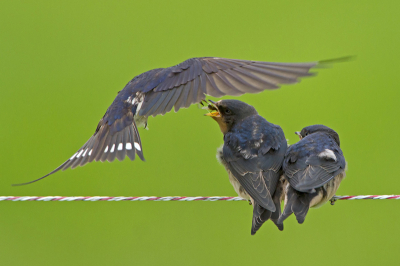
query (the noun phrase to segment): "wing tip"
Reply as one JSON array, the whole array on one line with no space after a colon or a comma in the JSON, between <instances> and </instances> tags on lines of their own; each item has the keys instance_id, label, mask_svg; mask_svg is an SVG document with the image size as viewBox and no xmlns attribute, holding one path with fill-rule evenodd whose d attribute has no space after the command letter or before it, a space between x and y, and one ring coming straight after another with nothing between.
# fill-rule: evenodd
<instances>
[{"instance_id":1,"label":"wing tip","mask_svg":"<svg viewBox=\"0 0 400 266\"><path fill-rule=\"evenodd\" d=\"M271 212L275 212L276 211L276 207L272 199L273 198L269 199L267 197L266 201L258 202L257 203L261 206L267 210Z\"/></svg>"},{"instance_id":2,"label":"wing tip","mask_svg":"<svg viewBox=\"0 0 400 266\"><path fill-rule=\"evenodd\" d=\"M332 59L317 61L315 66L312 68L330 68L334 65L332 64L341 63L355 61L357 57L356 55L348 55L350 56L345 56Z\"/></svg>"}]
</instances>

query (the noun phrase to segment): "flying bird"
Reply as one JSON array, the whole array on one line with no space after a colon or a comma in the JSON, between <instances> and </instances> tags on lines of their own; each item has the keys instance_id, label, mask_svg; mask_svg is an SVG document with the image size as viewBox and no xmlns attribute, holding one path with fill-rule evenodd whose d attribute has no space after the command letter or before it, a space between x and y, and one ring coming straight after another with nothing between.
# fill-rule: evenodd
<instances>
[{"instance_id":1,"label":"flying bird","mask_svg":"<svg viewBox=\"0 0 400 266\"><path fill-rule=\"evenodd\" d=\"M316 73L310 73L311 68L324 66L333 60L303 63L277 63L228 59L212 57L190 58L175 66L150 70L135 77L120 91L98 124L94 133L86 143L66 161L54 170L41 178L20 185L32 183L44 178L61 170L72 169L78 166L82 166L93 161L107 161L112 162L116 158L121 161L127 156L133 161L137 155L144 162L143 148L138 130L140 126L147 127L147 121L149 116L163 115L174 108L175 112L182 108L186 108L195 103L200 103L205 100L206 95L217 97L228 95L237 96L246 93L258 93L264 90L279 88L279 84L290 84L297 83L301 77L311 76Z\"/></svg>"},{"instance_id":2,"label":"flying bird","mask_svg":"<svg viewBox=\"0 0 400 266\"><path fill-rule=\"evenodd\" d=\"M259 115L254 107L238 100L222 100L217 102L210 101L209 109L212 111L206 115L212 117L219 125L224 137L224 144L217 150L217 158L223 165L228 173L229 179L237 194L241 197L249 200L253 206L253 213L251 233L253 236L264 222L270 219L277 225L280 230L283 230L283 224L277 224L281 211L280 203L283 190L283 180L280 180L282 173L281 169L287 147L287 142L284 134L280 126L271 123Z\"/></svg>"},{"instance_id":3,"label":"flying bird","mask_svg":"<svg viewBox=\"0 0 400 266\"><path fill-rule=\"evenodd\" d=\"M300 139L300 141L289 147L286 153L283 165L284 176L288 182L285 188L285 203L284 210L278 220L278 224L282 224L284 220L294 213L298 222L302 225L310 207L320 207L334 196L341 182L345 176L346 162L342 151L340 147L340 141L338 133L329 127L322 125L313 125L303 128L300 132L296 132Z\"/></svg>"}]
</instances>

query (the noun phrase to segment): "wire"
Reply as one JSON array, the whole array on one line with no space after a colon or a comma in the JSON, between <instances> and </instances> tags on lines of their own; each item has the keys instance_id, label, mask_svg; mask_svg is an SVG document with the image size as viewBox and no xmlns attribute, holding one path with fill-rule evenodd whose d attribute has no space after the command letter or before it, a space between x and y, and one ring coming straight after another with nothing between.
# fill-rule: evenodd
<instances>
[{"instance_id":1,"label":"wire","mask_svg":"<svg viewBox=\"0 0 400 266\"><path fill-rule=\"evenodd\" d=\"M145 196L139 197L125 197L121 196L117 197L99 196L0 196L0 201L68 201L66 202L74 201L246 201L248 200L238 197L217 196L203 197L183 197L179 196L157 197L154 196L150 197ZM344 200L379 199L400 199L400 195L360 195L356 196L334 196L331 200L331 205L337 200Z\"/></svg>"}]
</instances>

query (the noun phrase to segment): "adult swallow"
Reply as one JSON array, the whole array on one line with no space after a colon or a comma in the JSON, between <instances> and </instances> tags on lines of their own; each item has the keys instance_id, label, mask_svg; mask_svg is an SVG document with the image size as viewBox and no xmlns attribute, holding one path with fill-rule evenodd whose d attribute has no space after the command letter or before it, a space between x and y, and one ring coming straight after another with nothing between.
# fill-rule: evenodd
<instances>
[{"instance_id":1,"label":"adult swallow","mask_svg":"<svg viewBox=\"0 0 400 266\"><path fill-rule=\"evenodd\" d=\"M84 145L66 161L50 173L36 180L23 184L29 184L44 178L58 171L85 165L93 161L107 161L112 162L116 158L121 161L127 156L132 160L137 156L144 161L143 149L138 130L139 126L147 127L147 121L149 116L163 115L174 108L175 112L184 107L188 108L191 104L203 102L207 94L216 98L226 95L238 96L247 93L258 93L264 90L278 88L280 84L290 84L297 83L300 77L311 76L316 73L310 73L310 69L317 66L322 67L333 62L332 60L304 63L277 63L228 59L211 57L189 59L173 67L154 69L141 74L132 79L118 94L98 124L94 133Z\"/></svg>"},{"instance_id":2,"label":"adult swallow","mask_svg":"<svg viewBox=\"0 0 400 266\"><path fill-rule=\"evenodd\" d=\"M284 134L280 126L271 123L259 115L254 107L238 100L222 100L217 102L210 101L209 109L212 111L206 115L212 117L219 125L224 137L224 144L218 149L217 158L224 166L228 174L230 182L239 196L246 199L250 200L253 206L253 213L251 233L253 236L264 222L270 219L277 225L280 230L283 230L283 224L277 224L278 219L281 211L280 206L282 190L279 184L282 173L281 168L287 147L287 142Z\"/></svg>"},{"instance_id":3,"label":"adult swallow","mask_svg":"<svg viewBox=\"0 0 400 266\"><path fill-rule=\"evenodd\" d=\"M279 218L278 224L281 224L289 216L294 213L299 224L303 224L304 220L310 207L320 207L334 196L341 182L345 176L346 162L340 147L340 142L338 133L329 127L322 125L313 125L303 128L300 132L296 132L300 139L300 141L289 147L286 153L283 165L284 176L288 182L286 190L284 211Z\"/></svg>"}]
</instances>

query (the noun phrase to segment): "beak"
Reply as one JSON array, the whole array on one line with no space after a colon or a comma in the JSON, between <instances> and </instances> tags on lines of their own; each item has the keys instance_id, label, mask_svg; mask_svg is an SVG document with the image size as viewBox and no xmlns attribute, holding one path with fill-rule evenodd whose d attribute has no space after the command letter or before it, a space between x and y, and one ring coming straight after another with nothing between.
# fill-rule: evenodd
<instances>
[{"instance_id":1,"label":"beak","mask_svg":"<svg viewBox=\"0 0 400 266\"><path fill-rule=\"evenodd\" d=\"M302 139L301 132L297 131L294 133L299 136L300 140Z\"/></svg>"},{"instance_id":2,"label":"beak","mask_svg":"<svg viewBox=\"0 0 400 266\"><path fill-rule=\"evenodd\" d=\"M212 118L217 117L221 117L220 113L219 112L217 107L217 103L211 100L208 100L211 104L208 105L208 110L209 108L210 113L205 114L205 116L214 117Z\"/></svg>"},{"instance_id":3,"label":"beak","mask_svg":"<svg viewBox=\"0 0 400 266\"><path fill-rule=\"evenodd\" d=\"M212 112L205 114L205 116L216 117L221 117L219 112L217 111L212 111Z\"/></svg>"}]
</instances>

